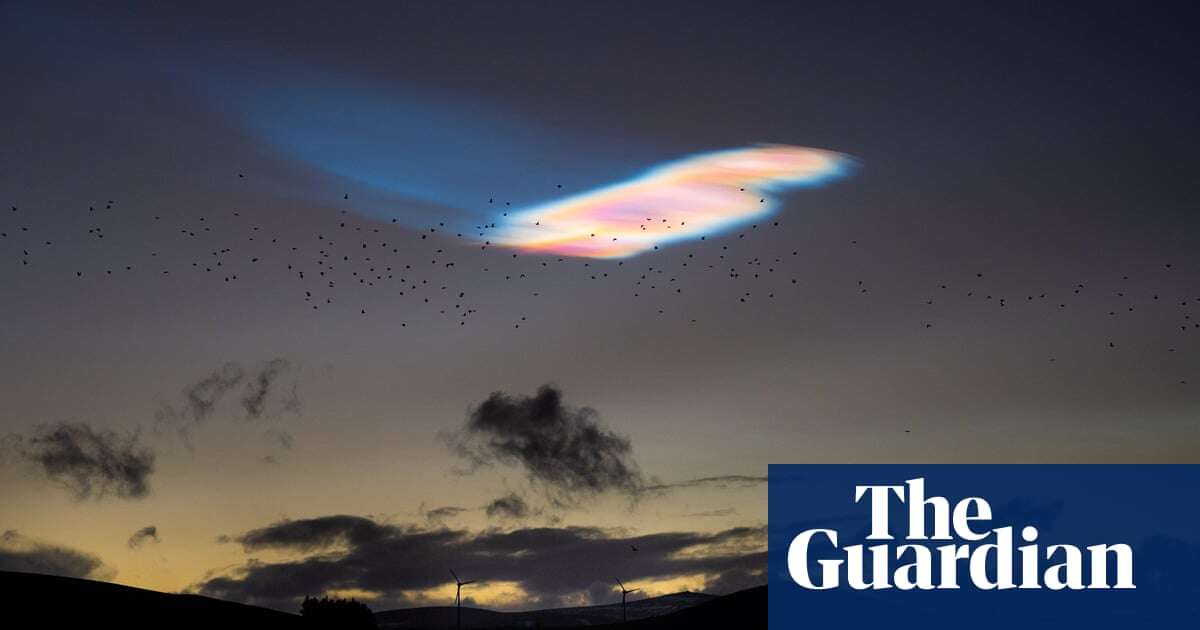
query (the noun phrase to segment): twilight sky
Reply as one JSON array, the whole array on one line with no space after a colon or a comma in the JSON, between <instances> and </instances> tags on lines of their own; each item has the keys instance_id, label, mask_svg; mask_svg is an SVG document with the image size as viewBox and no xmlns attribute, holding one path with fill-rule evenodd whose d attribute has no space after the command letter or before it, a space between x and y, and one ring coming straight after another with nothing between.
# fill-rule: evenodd
<instances>
[{"instance_id":1,"label":"twilight sky","mask_svg":"<svg viewBox=\"0 0 1200 630\"><path fill-rule=\"evenodd\" d=\"M90 576L159 590L188 590L293 610L295 598L324 591L367 597L374 608L453 601L447 568L483 583L470 594L477 604L504 608L613 600L612 574L655 595L685 588L723 592L764 581L767 462L1196 462L1200 457L1200 236L1194 156L1200 135L1193 11L1131 3L885 3L880 6L587 2L390 3L307 7L209 3L192 8L0 4L0 329L0 568Z\"/></svg>"}]
</instances>

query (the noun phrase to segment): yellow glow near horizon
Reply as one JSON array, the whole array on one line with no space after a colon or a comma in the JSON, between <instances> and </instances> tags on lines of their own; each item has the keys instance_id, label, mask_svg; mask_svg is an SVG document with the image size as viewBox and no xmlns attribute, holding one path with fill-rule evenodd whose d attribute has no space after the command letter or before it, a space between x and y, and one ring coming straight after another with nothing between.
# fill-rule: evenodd
<instances>
[{"instance_id":1,"label":"yellow glow near horizon","mask_svg":"<svg viewBox=\"0 0 1200 630\"><path fill-rule=\"evenodd\" d=\"M481 581L463 588L462 595L464 602L471 601L470 606L500 609L513 609L530 601L530 594L523 589L519 582L511 581ZM454 604L456 587L453 582L430 589L403 591L399 593L413 606L448 606Z\"/></svg>"}]
</instances>

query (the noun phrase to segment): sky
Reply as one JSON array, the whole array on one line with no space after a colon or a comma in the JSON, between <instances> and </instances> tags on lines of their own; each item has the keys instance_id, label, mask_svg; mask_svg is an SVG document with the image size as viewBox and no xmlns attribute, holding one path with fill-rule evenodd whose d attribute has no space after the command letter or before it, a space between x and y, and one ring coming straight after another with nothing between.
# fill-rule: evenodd
<instances>
[{"instance_id":1,"label":"sky","mask_svg":"<svg viewBox=\"0 0 1200 630\"><path fill-rule=\"evenodd\" d=\"M1200 456L1200 237L1194 157L1199 135L1194 11L1167 3L842 3L412 2L342 5L213 2L190 7L5 2L0 7L0 272L0 569L49 572L295 609L298 598L318 592L359 596L376 609L452 602L451 568L473 584L469 603L510 609L616 601L614 575L652 595L687 589L721 593L764 582L767 463L1196 462Z\"/></svg>"}]
</instances>

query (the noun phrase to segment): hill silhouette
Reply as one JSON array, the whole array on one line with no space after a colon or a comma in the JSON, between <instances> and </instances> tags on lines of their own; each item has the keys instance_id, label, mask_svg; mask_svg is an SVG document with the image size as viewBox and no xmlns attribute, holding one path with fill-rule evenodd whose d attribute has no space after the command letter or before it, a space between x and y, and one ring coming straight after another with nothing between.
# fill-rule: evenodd
<instances>
[{"instance_id":1,"label":"hill silhouette","mask_svg":"<svg viewBox=\"0 0 1200 630\"><path fill-rule=\"evenodd\" d=\"M92 580L28 573L0 571L0 593L4 593L7 620L21 620L20 627L121 629L192 630L225 628L234 629L290 630L304 628L301 617L283 612L195 595L165 593Z\"/></svg>"},{"instance_id":2,"label":"hill silhouette","mask_svg":"<svg viewBox=\"0 0 1200 630\"><path fill-rule=\"evenodd\" d=\"M610 625L607 630L711 630L725 629L754 630L767 629L767 586L763 585L715 598L709 601L659 617L632 620L627 623Z\"/></svg>"},{"instance_id":3,"label":"hill silhouette","mask_svg":"<svg viewBox=\"0 0 1200 630\"><path fill-rule=\"evenodd\" d=\"M0 571L0 591L6 595L6 619L20 619L23 627L152 630L250 629L263 630L305 630L304 618L294 614L191 594L173 594L90 580L29 573ZM721 597L698 593L677 593L628 603L629 623L620 623L620 604L517 612L503 612L474 608L463 608L463 627L473 629L602 627L610 630L711 629L724 628L751 629L767 627L767 590L764 585ZM380 629L437 630L455 627L453 606L390 610L375 614Z\"/></svg>"},{"instance_id":4,"label":"hill silhouette","mask_svg":"<svg viewBox=\"0 0 1200 630\"><path fill-rule=\"evenodd\" d=\"M620 622L622 615L620 602L604 605L506 612L464 607L462 611L463 627L477 629L506 628L565 628L604 625ZM389 610L375 613L381 628L407 629L418 628L429 630L455 628L456 611L454 606L437 606ZM663 596L632 601L627 604L628 618L635 619L660 616L710 600L716 596L699 593L682 592Z\"/></svg>"},{"instance_id":5,"label":"hill silhouette","mask_svg":"<svg viewBox=\"0 0 1200 630\"><path fill-rule=\"evenodd\" d=\"M766 628L766 589L764 585L725 596L716 596L699 593L679 593L629 602L627 610L630 621L622 624L620 603L595 606L514 612L504 612L475 608L464 608L462 612L462 627L474 630L496 630L512 628L560 628L601 627L614 630L629 628L645 629L672 628ZM446 630L455 628L455 610L453 606L400 609L376 613L381 630Z\"/></svg>"}]
</instances>

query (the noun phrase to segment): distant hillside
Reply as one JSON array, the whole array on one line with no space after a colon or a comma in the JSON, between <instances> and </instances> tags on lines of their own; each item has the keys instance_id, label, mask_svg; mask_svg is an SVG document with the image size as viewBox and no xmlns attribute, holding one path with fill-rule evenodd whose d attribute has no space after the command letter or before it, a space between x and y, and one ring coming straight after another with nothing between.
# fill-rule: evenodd
<instances>
[{"instance_id":1,"label":"distant hillside","mask_svg":"<svg viewBox=\"0 0 1200 630\"><path fill-rule=\"evenodd\" d=\"M0 592L5 596L6 620L20 619L20 628L156 630L206 630L211 629L304 630L301 616L194 595L170 594L90 580L36 574L0 571ZM750 630L766 628L767 592L764 586L721 597L695 593L681 593L629 602L627 611L631 621L621 624L621 604L508 613L472 608L463 608L463 627L475 629L526 628L572 628L601 626L609 630L635 630L732 628ZM381 629L440 630L454 628L454 607L429 607L386 611L376 614Z\"/></svg>"},{"instance_id":2,"label":"distant hillside","mask_svg":"<svg viewBox=\"0 0 1200 630\"><path fill-rule=\"evenodd\" d=\"M140 629L169 630L234 629L293 630L302 628L301 617L287 613L194 595L170 594L96 581L36 574L0 571L0 591L3 595L6 620L20 620L19 625L5 627L72 629Z\"/></svg>"},{"instance_id":3,"label":"distant hillside","mask_svg":"<svg viewBox=\"0 0 1200 630\"><path fill-rule=\"evenodd\" d=\"M725 629L748 630L767 630L767 586L763 585L713 599L703 603L659 617L645 619L611 626L605 630L712 630Z\"/></svg>"},{"instance_id":4,"label":"distant hillside","mask_svg":"<svg viewBox=\"0 0 1200 630\"><path fill-rule=\"evenodd\" d=\"M620 602L595 606L515 612L503 612L464 607L462 611L462 626L473 630L512 628L572 628L620 624L622 614ZM678 593L669 595L632 601L626 606L629 620L644 620L648 627L657 627L656 621L700 606L721 601L726 598L699 593ZM400 630L446 630L455 628L455 608L451 606L402 609L380 612L376 616L381 629ZM765 620L765 597L763 603L763 616Z\"/></svg>"}]
</instances>

